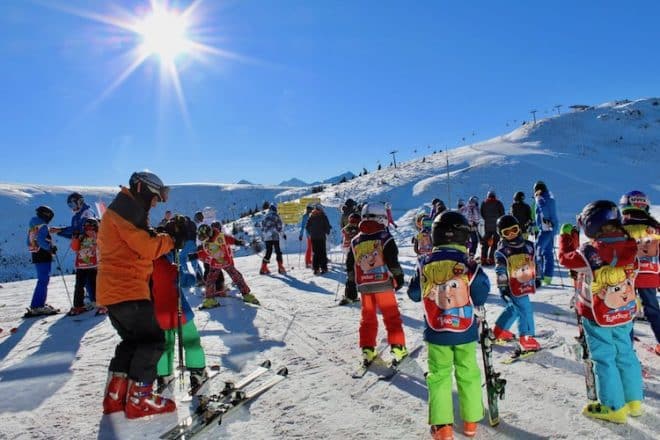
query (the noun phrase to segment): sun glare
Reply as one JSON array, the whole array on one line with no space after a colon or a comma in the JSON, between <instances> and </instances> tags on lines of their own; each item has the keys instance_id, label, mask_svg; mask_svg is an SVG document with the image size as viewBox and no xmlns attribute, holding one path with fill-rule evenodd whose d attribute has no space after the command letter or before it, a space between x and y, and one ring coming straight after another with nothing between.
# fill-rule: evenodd
<instances>
[{"instance_id":1,"label":"sun glare","mask_svg":"<svg viewBox=\"0 0 660 440\"><path fill-rule=\"evenodd\" d=\"M161 93L166 96L168 90L173 90L185 120L188 121L185 98L179 70L186 67L190 68L191 63L179 63L183 57L200 62L210 62L212 57L244 61L250 59L224 49L205 44L203 40L213 38L208 32L209 27L201 27L202 18L208 15L201 11L201 5L204 0L194 0L184 9L171 8L168 0L142 0L143 6L129 11L116 7L116 13L111 15L98 12L74 8L63 2L51 6L56 9L110 26L122 36L112 38L113 44L119 41L136 41L125 53L127 62L119 74L89 107L94 108L116 90L135 72L154 55L160 65ZM127 34L129 38L123 40L123 36Z\"/></svg>"},{"instance_id":2,"label":"sun glare","mask_svg":"<svg viewBox=\"0 0 660 440\"><path fill-rule=\"evenodd\" d=\"M183 16L172 10L159 10L146 17L137 27L137 32L143 39L140 49L143 55L148 56L153 54L157 55L164 61L171 62L179 55L185 54L191 47L191 43L187 36L188 24Z\"/></svg>"}]
</instances>

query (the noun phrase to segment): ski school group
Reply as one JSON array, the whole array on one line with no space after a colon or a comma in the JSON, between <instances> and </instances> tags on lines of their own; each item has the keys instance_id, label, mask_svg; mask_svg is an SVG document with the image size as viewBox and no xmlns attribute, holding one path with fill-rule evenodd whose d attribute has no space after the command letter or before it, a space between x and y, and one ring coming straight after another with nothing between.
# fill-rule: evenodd
<instances>
[{"instance_id":1,"label":"ski school group","mask_svg":"<svg viewBox=\"0 0 660 440\"><path fill-rule=\"evenodd\" d=\"M406 291L410 299L423 304L428 361L429 422L433 439L453 439L452 374L456 379L464 435L473 437L484 414L481 373L477 363L477 344L482 346L487 388L488 413L491 424L497 425L497 398L503 395L504 382L492 368L492 343L516 343L514 358L524 358L544 348L536 338L531 294L553 281L555 259L570 271L575 290L573 302L583 347L588 403L582 411L585 416L617 423L642 414L643 386L641 365L633 348L633 320L642 306L658 342L660 338L660 312L655 291L660 287L660 223L649 214L649 200L641 190L623 194L618 205L605 199L588 203L577 217L577 225L558 223L554 197L544 182L535 182L532 207L524 202L524 193L516 193L508 215L492 190L481 204L475 195L450 211L439 198L433 200L431 213L421 212L414 218L418 230L412 241L419 263ZM103 404L104 414L123 411L129 419L176 410L176 404L159 393L172 378L175 337L181 339L186 349L185 362L191 378L191 394L195 393L207 378L205 358L190 306L179 292L181 283L205 282L204 307L217 307L217 297L226 294L222 270L227 272L247 303L259 304L233 263L230 245L245 243L222 232L221 224L206 224L201 212L190 218L168 214L155 231L149 224L149 209L168 199L169 189L155 173L135 172L104 213L102 222L97 221L79 193L70 194L68 203L74 213L70 228L48 228L54 214L51 208L41 205L31 222L27 240L39 278L27 316L57 312L45 304L51 262L56 252L49 233L71 238L76 255L76 284L71 314L84 313L84 286L101 312L106 313L121 339L110 364ZM341 305L360 304L359 342L365 371L380 360L381 349L377 348L378 309L385 324L393 368L410 360L395 292L406 285L398 257L398 248L388 227L396 227L389 204L367 202L361 206L349 198L342 207L341 225L347 277ZM307 238L306 264L318 276L329 270L325 239L332 229L321 205L311 204L302 218L299 239ZM280 236L286 240L276 206L272 205L261 223L266 249L259 272L265 275L274 250L279 272L286 273L279 245ZM491 330L486 323L483 308L491 287L483 267L494 266L497 287L506 305ZM205 274L187 274L181 269L198 259L205 263ZM555 235L559 234L558 253L554 254ZM518 337L510 330L517 321ZM580 231L588 240L579 243Z\"/></svg>"}]
</instances>

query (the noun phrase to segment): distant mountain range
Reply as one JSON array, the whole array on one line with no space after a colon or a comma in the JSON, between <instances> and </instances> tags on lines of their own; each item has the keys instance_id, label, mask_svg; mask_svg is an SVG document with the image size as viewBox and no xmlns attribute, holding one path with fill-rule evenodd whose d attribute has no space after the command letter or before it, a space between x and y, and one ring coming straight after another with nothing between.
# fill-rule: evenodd
<instances>
[{"instance_id":1,"label":"distant mountain range","mask_svg":"<svg viewBox=\"0 0 660 440\"><path fill-rule=\"evenodd\" d=\"M303 181L297 178L293 178L280 182L279 186L297 187L301 187L312 186L323 184L335 184L339 182L345 177L347 181L357 176L353 172L347 171L337 176L331 177L322 181L317 181L309 183Z\"/></svg>"}]
</instances>

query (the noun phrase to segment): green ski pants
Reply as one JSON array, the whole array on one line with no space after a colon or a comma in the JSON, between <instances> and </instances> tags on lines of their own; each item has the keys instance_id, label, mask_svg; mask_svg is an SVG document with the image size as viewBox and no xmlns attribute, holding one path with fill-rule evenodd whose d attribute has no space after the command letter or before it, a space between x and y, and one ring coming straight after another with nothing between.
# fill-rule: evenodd
<instances>
[{"instance_id":1,"label":"green ski pants","mask_svg":"<svg viewBox=\"0 0 660 440\"><path fill-rule=\"evenodd\" d=\"M463 421L472 422L478 422L483 418L484 412L482 397L481 374L477 363L476 348L476 341L454 346L444 346L428 343L428 370L427 381L429 405L429 425L453 424L454 418L452 395L452 371L456 378L461 417Z\"/></svg>"},{"instance_id":2,"label":"green ski pants","mask_svg":"<svg viewBox=\"0 0 660 440\"><path fill-rule=\"evenodd\" d=\"M193 320L182 325L182 339L184 350L184 363L186 368L203 368L206 366L205 359L205 355L201 343L200 337ZM177 332L177 328L165 330L165 350L157 365L157 372L158 376L167 376L172 375Z\"/></svg>"}]
</instances>

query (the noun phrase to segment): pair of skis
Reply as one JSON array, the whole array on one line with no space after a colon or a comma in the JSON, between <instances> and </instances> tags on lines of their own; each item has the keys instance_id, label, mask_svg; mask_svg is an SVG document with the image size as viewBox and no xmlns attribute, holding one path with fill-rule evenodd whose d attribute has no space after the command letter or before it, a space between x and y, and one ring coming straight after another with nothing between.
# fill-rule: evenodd
<instances>
[{"instance_id":1,"label":"pair of skis","mask_svg":"<svg viewBox=\"0 0 660 440\"><path fill-rule=\"evenodd\" d=\"M484 315L481 319L481 328L479 340L481 347L484 370L488 407L488 415L490 426L497 426L499 423L499 413L498 400L504 399L505 393L506 380L501 377L501 373L495 371L494 366L492 352L496 339L492 330L488 325Z\"/></svg>"},{"instance_id":2,"label":"pair of skis","mask_svg":"<svg viewBox=\"0 0 660 440\"><path fill-rule=\"evenodd\" d=\"M355 379L364 377L370 371L378 375L378 380L389 381L400 372L407 372L413 369L415 361L414 358L423 347L421 344L410 351L407 356L398 362L394 359L387 361L381 356L390 346L381 347L377 351L376 357L370 362L363 361L351 375Z\"/></svg>"},{"instance_id":3,"label":"pair of skis","mask_svg":"<svg viewBox=\"0 0 660 440\"><path fill-rule=\"evenodd\" d=\"M264 361L262 364L242 379L235 383L230 381L226 382L224 389L217 394L211 395L198 395L199 403L194 413L176 426L164 433L159 438L168 440L189 439L198 434L217 421L218 425L222 423L223 419L231 414L241 407L250 402L283 380L289 375L286 367L280 368L275 375L255 387L244 389L270 370L271 365L270 361Z\"/></svg>"}]
</instances>

